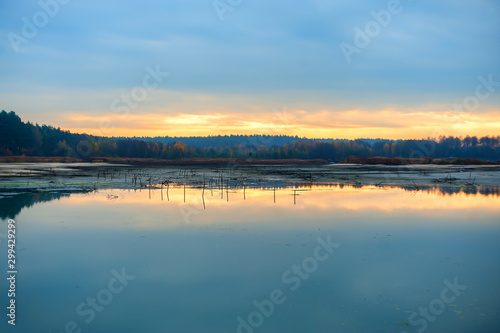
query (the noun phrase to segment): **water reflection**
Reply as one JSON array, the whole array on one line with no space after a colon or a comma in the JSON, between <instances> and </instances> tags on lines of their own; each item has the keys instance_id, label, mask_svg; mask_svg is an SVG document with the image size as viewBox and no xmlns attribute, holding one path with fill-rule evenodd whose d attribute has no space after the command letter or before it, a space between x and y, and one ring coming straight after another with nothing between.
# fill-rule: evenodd
<instances>
[{"instance_id":1,"label":"water reflection","mask_svg":"<svg viewBox=\"0 0 500 333\"><path fill-rule=\"evenodd\" d=\"M15 218L20 213L22 209L32 207L34 204L58 200L63 197L68 197L72 194L88 192L85 190L65 190L43 191L33 190L15 191L5 191L0 192L0 219L4 219Z\"/></svg>"},{"instance_id":2,"label":"water reflection","mask_svg":"<svg viewBox=\"0 0 500 333\"><path fill-rule=\"evenodd\" d=\"M135 189L111 189L80 193L39 194L44 204L34 205L36 195L16 204L13 195L8 204L22 208L16 219L19 227L19 313L18 332L63 332L67 321L75 321L83 332L238 332L238 316L246 319L256 308L254 304L269 299L272 290L282 289L286 298L255 332L416 332L420 326L407 326L408 316L441 295L445 279L452 281L456 278L469 288L435 320L429 323L426 332L497 332L500 293L498 255L500 251L500 199L497 193L453 191L448 193L441 187L416 188L404 187L294 184L290 186L213 188L175 186ZM76 311L79 305L105 288L112 277L111 271L123 268L136 278L88 324ZM291 292L290 274L283 280L284 274L315 254L319 237L342 245L305 278L300 279L301 287ZM5 280L0 285L3 291L7 287ZM6 328L7 323L1 322L0 329Z\"/></svg>"},{"instance_id":3,"label":"water reflection","mask_svg":"<svg viewBox=\"0 0 500 333\"><path fill-rule=\"evenodd\" d=\"M106 190L106 200L114 200L120 198L111 193L120 193L120 197L127 196L127 200L142 202L146 200L158 200L177 203L182 203L202 205L205 210L208 205L219 205L216 199L233 203L243 200L253 200L259 203L290 204L288 203L317 206L317 202L334 199L335 194L334 189L343 193L340 197L344 197L348 193L359 193L355 205L359 207L371 207L369 203L363 201L362 193L377 191L382 195L395 192L408 192L411 198L416 197L415 201L427 199L426 208L430 208L436 205L435 198L448 198L446 206L456 209L480 205L488 208L494 201L482 199L494 199L500 197L500 186L449 186L427 185L393 186L381 185L337 184L318 185L299 183L289 184L280 182L264 186L241 185L221 186L184 185L174 184L166 186L158 185L136 189L120 190ZM64 190L44 190L4 191L0 192L0 219L15 218L24 208L28 208L40 202L47 202L70 196L72 194L99 193L88 189L74 189ZM395 201L391 201L392 208L406 206L410 209L415 203L405 199L403 203ZM96 196L84 197L75 198L75 201L84 198L88 200L96 200ZM305 198L304 192L310 192ZM382 203L376 205L381 207ZM329 194L327 190L331 190Z\"/></svg>"}]
</instances>

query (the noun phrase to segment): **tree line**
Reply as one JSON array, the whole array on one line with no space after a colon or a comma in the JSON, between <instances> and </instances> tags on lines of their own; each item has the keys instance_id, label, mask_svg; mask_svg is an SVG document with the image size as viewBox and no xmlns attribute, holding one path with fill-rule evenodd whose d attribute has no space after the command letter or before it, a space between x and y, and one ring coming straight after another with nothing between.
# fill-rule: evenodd
<instances>
[{"instance_id":1,"label":"tree line","mask_svg":"<svg viewBox=\"0 0 500 333\"><path fill-rule=\"evenodd\" d=\"M353 157L362 158L378 157L391 158L416 158L451 159L455 158L478 159L493 161L500 161L500 136L486 136L482 137L470 136L463 137L443 136L435 139L417 140L392 140L374 139L340 140L324 139L320 140L306 139L289 136L264 136L260 135L248 136L217 136L204 138L200 137L196 138L196 145L170 139L154 140L156 138L112 138L73 133L49 126L22 122L20 117L13 112L1 111L0 116L0 156L63 156L74 157L86 160L97 157L123 157L169 159L188 158L250 158L273 159L322 159L333 162L356 161ZM223 144L229 140L231 144Z\"/></svg>"}]
</instances>

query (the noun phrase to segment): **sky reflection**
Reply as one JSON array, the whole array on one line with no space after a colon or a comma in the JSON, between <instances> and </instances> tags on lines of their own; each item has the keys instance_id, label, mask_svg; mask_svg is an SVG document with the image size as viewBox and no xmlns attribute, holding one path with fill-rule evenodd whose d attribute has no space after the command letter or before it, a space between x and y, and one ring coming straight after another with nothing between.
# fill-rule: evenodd
<instances>
[{"instance_id":1,"label":"sky reflection","mask_svg":"<svg viewBox=\"0 0 500 333\"><path fill-rule=\"evenodd\" d=\"M475 195L463 193L445 194L437 190L419 191L410 191L400 188L381 188L374 186L359 188L351 186L312 186L307 188L259 189L248 188L244 189L215 190L172 186L168 189L136 190L104 190L82 194L73 194L69 197L63 197L56 203L49 203L40 209L56 210L69 216L84 213L90 217L86 225L93 224L96 220L102 227L119 223L122 227L162 228L186 223L185 215L189 216L189 223L200 224L228 224L251 220L253 224L264 224L274 221L283 221L300 227L301 222L313 219L317 222L322 221L330 223L341 222L343 218L356 216L362 220L376 217L380 223L390 222L393 216L407 216L408 220L419 220L419 223L426 223L426 217L434 216L446 217L446 223L468 223L477 211L491 223L496 223L500 214L500 198L494 195ZM118 222L112 218L105 220L104 225L101 217L106 216L109 209L127 214L127 219ZM143 218L146 213L148 218Z\"/></svg>"},{"instance_id":2,"label":"sky reflection","mask_svg":"<svg viewBox=\"0 0 500 333\"><path fill-rule=\"evenodd\" d=\"M203 206L200 188L187 188L184 203L184 187L170 187L168 198L158 190L103 190L80 194L72 193L24 207L17 216L19 261L19 332L61 332L68 321L75 321L84 332L134 331L157 332L237 332L237 317L246 318L255 308L252 302L267 299L273 289L282 289L287 300L254 332L416 332L420 326L403 326L412 313L439 296L446 280L457 279L469 288L428 326L427 332L497 332L500 292L497 282L500 274L497 255L500 251L499 197L492 195L474 195L462 193L445 195L438 191L409 191L401 188L314 186L299 191L294 205L293 188L276 189L276 200L272 189L229 189L229 201L225 192L205 190L205 210ZM77 306L106 287L113 269L123 269L137 278L88 324L76 311ZM342 245L293 291L283 278L283 273L312 255L318 244L318 236ZM7 286L4 280L0 285L3 291ZM7 249L0 238L2 251Z\"/></svg>"}]
</instances>

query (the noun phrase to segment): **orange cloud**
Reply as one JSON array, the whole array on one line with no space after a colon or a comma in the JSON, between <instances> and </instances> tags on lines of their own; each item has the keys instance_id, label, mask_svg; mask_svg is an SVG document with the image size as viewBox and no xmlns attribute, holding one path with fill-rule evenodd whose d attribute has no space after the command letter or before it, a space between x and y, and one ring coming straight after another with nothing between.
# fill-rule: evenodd
<instances>
[{"instance_id":1,"label":"orange cloud","mask_svg":"<svg viewBox=\"0 0 500 333\"><path fill-rule=\"evenodd\" d=\"M77 113L68 116L64 123L66 128L74 132L108 136L200 136L232 134L247 134L294 135L311 138L341 138L352 139L364 137L396 139L405 139L435 137L442 135L474 135L479 136L500 134L500 117L498 112L490 112L478 114L468 113L459 114L452 111L429 111L414 110L407 112L391 109L378 111L362 110L351 110L343 111L324 109L313 111L283 109L269 112L243 113L233 113L209 112L168 114L163 112L143 114L89 116Z\"/></svg>"}]
</instances>

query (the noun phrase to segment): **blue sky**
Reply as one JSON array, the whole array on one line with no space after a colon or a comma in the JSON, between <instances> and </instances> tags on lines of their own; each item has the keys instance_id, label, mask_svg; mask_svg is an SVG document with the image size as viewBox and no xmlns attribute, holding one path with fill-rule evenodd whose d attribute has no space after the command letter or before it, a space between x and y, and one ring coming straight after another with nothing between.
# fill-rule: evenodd
<instances>
[{"instance_id":1,"label":"blue sky","mask_svg":"<svg viewBox=\"0 0 500 333\"><path fill-rule=\"evenodd\" d=\"M492 76L494 82L500 82L500 2L491 0L461 1L400 0L400 13L391 15L390 23L371 38L371 42L347 62L339 45L344 42L354 45L355 26L363 30L373 18L371 11L387 10L390 1L366 0L337 1L317 0L291 2L285 1L243 0L220 18L211 0L157 1L92 1L58 0L14 1L0 0L1 18L0 109L16 111L23 119L98 134L104 118L114 123L111 134L127 132L145 135L186 135L246 132L262 129L307 136L349 137L356 136L400 137L409 133L413 136L424 137L437 134L500 133L500 86L471 110L458 113L451 106L475 94L479 76ZM124 116L118 116L109 110L111 103L141 83L147 73L146 66L158 66L170 75ZM58 3L58 9L16 52L9 38L13 34L23 37L23 17L32 23L35 15L43 9L40 3ZM279 126L272 126L276 110L286 110L286 120ZM219 1L230 7L228 0Z\"/></svg>"}]
</instances>

